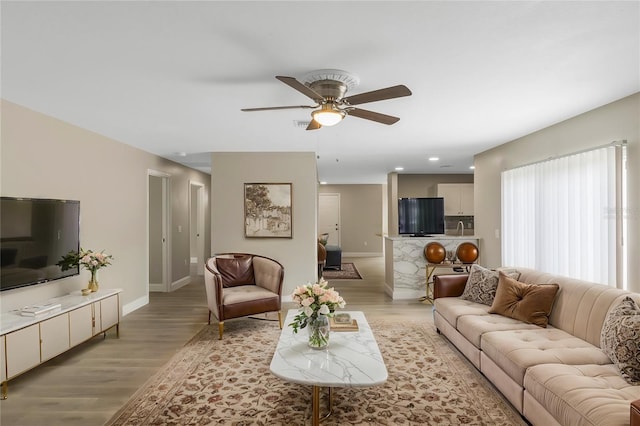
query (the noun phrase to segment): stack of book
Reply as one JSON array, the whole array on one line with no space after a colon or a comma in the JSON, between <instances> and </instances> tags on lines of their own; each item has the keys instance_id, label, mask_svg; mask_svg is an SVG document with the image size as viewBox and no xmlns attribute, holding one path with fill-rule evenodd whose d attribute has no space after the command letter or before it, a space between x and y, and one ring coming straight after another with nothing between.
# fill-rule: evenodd
<instances>
[{"instance_id":1,"label":"stack of book","mask_svg":"<svg viewBox=\"0 0 640 426\"><path fill-rule=\"evenodd\" d=\"M339 313L329 319L330 327L331 331L338 332L357 331L359 330L357 322L355 319L351 319L350 315L345 313Z\"/></svg>"},{"instance_id":2,"label":"stack of book","mask_svg":"<svg viewBox=\"0 0 640 426\"><path fill-rule=\"evenodd\" d=\"M28 306L25 307L20 310L20 314L23 316L35 317L47 315L55 312L61 309L61 303L48 303L46 304L40 304Z\"/></svg>"}]
</instances>

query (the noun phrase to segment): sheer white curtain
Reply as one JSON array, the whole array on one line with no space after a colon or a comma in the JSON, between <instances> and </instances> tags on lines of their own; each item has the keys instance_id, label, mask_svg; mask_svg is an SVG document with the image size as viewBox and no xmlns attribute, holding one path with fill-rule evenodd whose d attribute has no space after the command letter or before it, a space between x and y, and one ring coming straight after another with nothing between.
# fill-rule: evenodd
<instances>
[{"instance_id":1,"label":"sheer white curtain","mask_svg":"<svg viewBox=\"0 0 640 426\"><path fill-rule=\"evenodd\" d=\"M623 206L616 206L616 196L619 186L616 170L616 158L619 147L610 146L513 169L502 173L502 265L521 266L614 286L618 285L617 276L616 250L619 243L617 239L617 214Z\"/></svg>"}]
</instances>

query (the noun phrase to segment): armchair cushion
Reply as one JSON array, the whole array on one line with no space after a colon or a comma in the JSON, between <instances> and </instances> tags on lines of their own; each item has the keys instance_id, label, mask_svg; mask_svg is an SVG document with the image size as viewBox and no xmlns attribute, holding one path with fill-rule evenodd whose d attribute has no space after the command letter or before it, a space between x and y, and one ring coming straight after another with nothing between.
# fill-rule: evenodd
<instances>
[{"instance_id":1,"label":"armchair cushion","mask_svg":"<svg viewBox=\"0 0 640 426\"><path fill-rule=\"evenodd\" d=\"M216 260L217 268L222 277L223 287L230 287L251 284L255 284L252 256L238 255L230 258L218 257Z\"/></svg>"}]
</instances>

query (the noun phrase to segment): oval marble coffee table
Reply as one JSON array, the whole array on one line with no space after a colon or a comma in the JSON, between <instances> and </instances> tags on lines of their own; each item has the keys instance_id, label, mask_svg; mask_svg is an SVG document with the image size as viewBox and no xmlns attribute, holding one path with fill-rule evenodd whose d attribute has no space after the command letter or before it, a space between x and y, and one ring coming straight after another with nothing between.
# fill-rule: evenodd
<instances>
[{"instance_id":1,"label":"oval marble coffee table","mask_svg":"<svg viewBox=\"0 0 640 426\"><path fill-rule=\"evenodd\" d=\"M329 405L331 414L331 387L366 387L379 385L386 382L388 375L384 361L370 327L363 313L359 311L344 311L357 321L359 330L351 332L331 332L328 348L320 350L310 348L307 344L308 334L306 328L295 334L289 325L298 311L294 309L288 312L270 367L271 373L285 381L312 386L313 426L319 425L320 419L320 389L324 387L330 388Z\"/></svg>"}]
</instances>

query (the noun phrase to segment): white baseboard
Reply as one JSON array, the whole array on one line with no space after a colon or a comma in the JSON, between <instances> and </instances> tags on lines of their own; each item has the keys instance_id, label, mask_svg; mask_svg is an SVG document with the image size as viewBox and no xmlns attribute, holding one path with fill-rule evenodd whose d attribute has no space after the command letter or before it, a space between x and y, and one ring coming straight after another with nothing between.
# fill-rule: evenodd
<instances>
[{"instance_id":1,"label":"white baseboard","mask_svg":"<svg viewBox=\"0 0 640 426\"><path fill-rule=\"evenodd\" d=\"M387 289L392 291L391 296L393 300L401 300L414 299L418 299L426 295L426 290L403 289L397 289L391 290L387 285Z\"/></svg>"},{"instance_id":2,"label":"white baseboard","mask_svg":"<svg viewBox=\"0 0 640 426\"><path fill-rule=\"evenodd\" d=\"M149 286L149 292L166 292L166 288L164 284L160 283L150 283Z\"/></svg>"},{"instance_id":3,"label":"white baseboard","mask_svg":"<svg viewBox=\"0 0 640 426\"><path fill-rule=\"evenodd\" d=\"M190 276L186 276L170 284L170 291L174 291L190 283L191 282L191 278Z\"/></svg>"},{"instance_id":4,"label":"white baseboard","mask_svg":"<svg viewBox=\"0 0 640 426\"><path fill-rule=\"evenodd\" d=\"M149 303L149 299L148 295L141 297L127 304L122 306L122 316L125 316L134 311L148 304Z\"/></svg>"},{"instance_id":5,"label":"white baseboard","mask_svg":"<svg viewBox=\"0 0 640 426\"><path fill-rule=\"evenodd\" d=\"M378 252L343 252L341 257L382 257L384 253Z\"/></svg>"}]
</instances>

